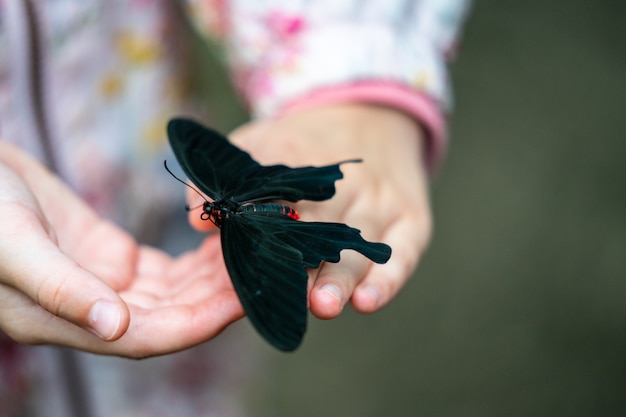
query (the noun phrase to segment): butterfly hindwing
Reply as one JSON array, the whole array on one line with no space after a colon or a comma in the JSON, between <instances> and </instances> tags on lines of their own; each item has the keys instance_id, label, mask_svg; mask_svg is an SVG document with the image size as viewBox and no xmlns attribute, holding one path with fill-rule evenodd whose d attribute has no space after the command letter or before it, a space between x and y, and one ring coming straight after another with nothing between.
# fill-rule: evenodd
<instances>
[{"instance_id":1,"label":"butterfly hindwing","mask_svg":"<svg viewBox=\"0 0 626 417\"><path fill-rule=\"evenodd\" d=\"M304 268L302 255L299 251L267 232L255 217L235 215L225 220L221 232L222 249L227 269L239 298L251 322L256 329L267 341L280 350L291 351L299 346L306 330L307 312L307 273Z\"/></svg>"},{"instance_id":2,"label":"butterfly hindwing","mask_svg":"<svg viewBox=\"0 0 626 417\"><path fill-rule=\"evenodd\" d=\"M344 177L339 167L343 163L359 161L354 160L321 167L305 167L291 168L284 165L262 166L252 159L249 154L232 145L223 135L188 119L172 119L168 124L168 134L171 146L181 166L191 181L213 199L227 199L240 202L249 202L263 200L284 200L293 202L303 200L321 201L332 197L335 192L334 182Z\"/></svg>"}]
</instances>

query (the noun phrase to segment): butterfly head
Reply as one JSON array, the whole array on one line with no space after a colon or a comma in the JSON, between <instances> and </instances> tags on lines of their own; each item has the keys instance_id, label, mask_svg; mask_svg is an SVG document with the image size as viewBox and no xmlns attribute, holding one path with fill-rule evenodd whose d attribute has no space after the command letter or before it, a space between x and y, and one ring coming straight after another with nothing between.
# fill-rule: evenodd
<instances>
[{"instance_id":1,"label":"butterfly head","mask_svg":"<svg viewBox=\"0 0 626 417\"><path fill-rule=\"evenodd\" d=\"M240 211L241 204L231 201L226 201L222 200L213 202L205 201L202 206L203 210L201 216L200 216L202 220L208 220L215 224L218 228L222 226L225 218L227 218L230 214L235 213Z\"/></svg>"}]
</instances>

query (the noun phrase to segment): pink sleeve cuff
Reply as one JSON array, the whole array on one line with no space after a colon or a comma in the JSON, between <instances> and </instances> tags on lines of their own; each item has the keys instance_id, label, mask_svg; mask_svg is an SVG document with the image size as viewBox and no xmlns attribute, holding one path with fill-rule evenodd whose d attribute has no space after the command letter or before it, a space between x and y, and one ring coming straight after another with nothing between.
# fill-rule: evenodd
<instances>
[{"instance_id":1,"label":"pink sleeve cuff","mask_svg":"<svg viewBox=\"0 0 626 417\"><path fill-rule=\"evenodd\" d=\"M412 89L396 83L372 81L374 82L365 81L323 88L314 90L289 102L280 109L279 114L302 108L334 103L358 102L365 103L373 103L393 107L405 112L415 118L424 129L426 138L425 145L425 162L430 173L439 166L445 154L447 147L447 135L445 119L439 107L431 98Z\"/></svg>"}]
</instances>

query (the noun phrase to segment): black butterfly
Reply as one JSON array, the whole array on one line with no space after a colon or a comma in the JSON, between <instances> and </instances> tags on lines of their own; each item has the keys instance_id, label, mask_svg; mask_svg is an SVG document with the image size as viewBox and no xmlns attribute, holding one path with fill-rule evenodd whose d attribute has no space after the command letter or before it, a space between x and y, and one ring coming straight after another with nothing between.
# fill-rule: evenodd
<instances>
[{"instance_id":1,"label":"black butterfly","mask_svg":"<svg viewBox=\"0 0 626 417\"><path fill-rule=\"evenodd\" d=\"M297 221L297 212L286 205L272 202L278 200L293 202L301 200L321 201L331 198L335 192L334 182L343 177L339 166L344 163L361 161L353 160L326 166L290 168L283 165L262 166L252 159L250 155L231 144L224 136L188 119L173 119L168 124L167 130L171 146L179 163L190 180L213 201L203 203L202 219L211 221L221 228L221 242L225 263L237 294L252 324L267 341L280 350L291 351L299 346L306 330L307 312L307 273L305 267L316 268L322 261L338 263L342 249L354 249L377 263L384 263L390 258L391 249L387 244L367 242L361 236L359 230L340 223L310 222Z\"/></svg>"}]
</instances>

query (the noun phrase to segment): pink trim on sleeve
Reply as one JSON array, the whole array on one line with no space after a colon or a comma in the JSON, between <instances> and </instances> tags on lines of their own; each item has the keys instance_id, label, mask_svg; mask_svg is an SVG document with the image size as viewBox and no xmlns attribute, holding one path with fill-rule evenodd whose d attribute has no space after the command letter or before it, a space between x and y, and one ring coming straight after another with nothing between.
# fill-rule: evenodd
<instances>
[{"instance_id":1,"label":"pink trim on sleeve","mask_svg":"<svg viewBox=\"0 0 626 417\"><path fill-rule=\"evenodd\" d=\"M431 172L441 163L447 148L447 135L445 119L439 107L431 98L412 89L396 83L373 81L365 81L317 89L289 102L279 110L279 114L288 112L302 108L322 105L332 103L361 102L381 104L396 108L407 113L417 119L425 131L427 140L425 144L426 148L426 165Z\"/></svg>"}]
</instances>

